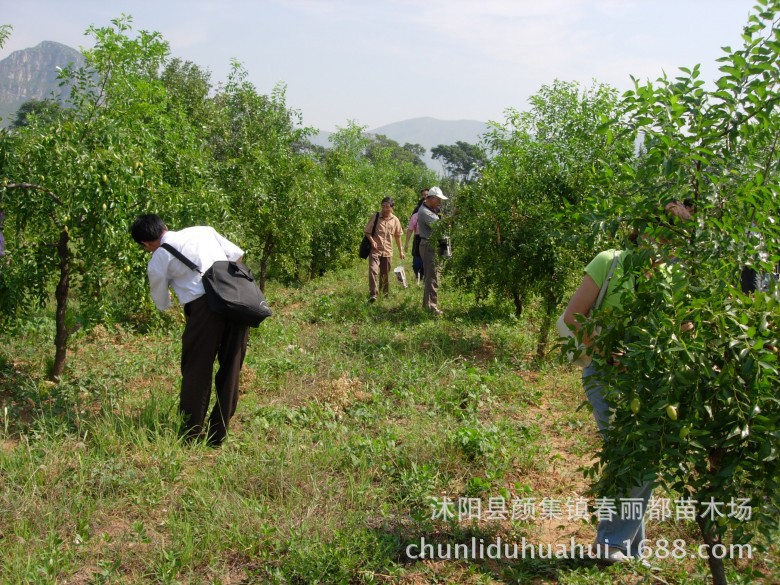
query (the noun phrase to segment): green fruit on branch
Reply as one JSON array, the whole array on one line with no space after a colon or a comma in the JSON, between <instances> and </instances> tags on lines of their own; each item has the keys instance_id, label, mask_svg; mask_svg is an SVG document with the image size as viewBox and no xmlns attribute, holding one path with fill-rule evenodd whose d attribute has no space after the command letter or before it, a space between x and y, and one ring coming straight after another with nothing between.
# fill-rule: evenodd
<instances>
[{"instance_id":1,"label":"green fruit on branch","mask_svg":"<svg viewBox=\"0 0 780 585\"><path fill-rule=\"evenodd\" d=\"M631 410L634 414L638 414L641 408L641 402L638 397L634 397L630 402L629 406Z\"/></svg>"}]
</instances>

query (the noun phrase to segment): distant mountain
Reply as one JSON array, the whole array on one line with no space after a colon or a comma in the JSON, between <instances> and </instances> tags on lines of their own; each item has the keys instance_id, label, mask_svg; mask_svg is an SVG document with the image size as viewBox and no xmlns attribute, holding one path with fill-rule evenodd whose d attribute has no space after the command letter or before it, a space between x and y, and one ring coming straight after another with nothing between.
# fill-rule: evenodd
<instances>
[{"instance_id":1,"label":"distant mountain","mask_svg":"<svg viewBox=\"0 0 780 585\"><path fill-rule=\"evenodd\" d=\"M471 120L461 120L453 121L441 120L429 117L421 117L393 123L370 130L370 134L382 134L402 144L406 143L419 144L429 149L441 144L454 144L458 141L477 143L487 129L487 123Z\"/></svg>"},{"instance_id":2,"label":"distant mountain","mask_svg":"<svg viewBox=\"0 0 780 585\"><path fill-rule=\"evenodd\" d=\"M58 67L63 68L72 63L81 64L85 60L79 51L67 46L53 41L45 41L34 47L16 51L0 61L0 120L0 125L7 126L12 122L19 107L25 102L34 99L41 100L53 95L60 96L61 90L57 81Z\"/></svg>"},{"instance_id":3,"label":"distant mountain","mask_svg":"<svg viewBox=\"0 0 780 585\"><path fill-rule=\"evenodd\" d=\"M426 150L426 155L422 158L428 167L438 172L443 172L441 164L431 158L431 149L439 145L452 145L459 141L475 144L479 142L488 127L486 123L472 120L447 121L428 117L422 117L397 122L382 126L368 131L368 134L383 135L397 142L402 146L407 143L422 145ZM331 133L320 130L318 135L310 139L314 143L322 146L331 147L328 138Z\"/></svg>"},{"instance_id":4,"label":"distant mountain","mask_svg":"<svg viewBox=\"0 0 780 585\"><path fill-rule=\"evenodd\" d=\"M406 143L419 144L428 150L423 158L427 166L439 172L444 172L441 163L431 158L431 149L441 144L452 145L459 141L475 144L479 142L481 137L487 130L487 124L479 121L469 120L446 121L428 117L422 117L393 123L371 130L370 134L382 134L402 145Z\"/></svg>"},{"instance_id":5,"label":"distant mountain","mask_svg":"<svg viewBox=\"0 0 780 585\"><path fill-rule=\"evenodd\" d=\"M34 47L16 51L0 61L0 126L7 126L14 120L17 110L23 103L32 99L44 99L52 95L59 96L61 91L57 81L58 68L64 68L74 61L78 66L85 60L77 50L57 42L45 41ZM487 123L471 120L448 121L427 117L423 117L396 122L369 130L368 134L382 134L402 145L408 143L421 145L427 150L423 159L428 167L438 172L443 172L441 164L431 158L431 149L441 144L450 145L460 141L477 144L487 128ZM323 131L310 139L315 144L330 147L328 139L331 133Z\"/></svg>"}]
</instances>

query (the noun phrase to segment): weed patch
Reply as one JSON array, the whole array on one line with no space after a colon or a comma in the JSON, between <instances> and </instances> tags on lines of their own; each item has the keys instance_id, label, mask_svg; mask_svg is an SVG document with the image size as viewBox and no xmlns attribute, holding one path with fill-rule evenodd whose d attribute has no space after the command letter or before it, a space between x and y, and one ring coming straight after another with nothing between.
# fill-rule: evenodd
<instances>
[{"instance_id":1,"label":"weed patch","mask_svg":"<svg viewBox=\"0 0 780 585\"><path fill-rule=\"evenodd\" d=\"M470 518L458 513L459 502L503 498L511 510L512 501L583 495L589 487L580 470L593 456L599 440L589 410L579 408L583 398L577 371L535 360L535 333L541 314L532 302L523 319L514 318L510 304L492 298L482 304L442 283L443 319L431 318L420 309L421 289L393 287L391 297L370 305L365 301L365 265L328 275L299 289L270 283L267 292L276 314L252 332L241 384L242 394L227 442L218 450L178 440L179 320L175 313L142 334L128 325L83 330L73 337L69 365L59 384L45 382L45 360L54 320L46 311L12 324L0 333L0 575L0 582L17 583L475 583L557 583L574 585L647 582L645 572L551 559L418 560L406 551L421 540L462 546L474 538L556 544L573 537L584 545L593 540L594 526L585 522ZM660 575L669 584L701 583L707 570L702 563L666 561ZM775 551L755 562L745 583L778 580ZM684 526L650 523L648 536L693 539L696 534ZM441 499L450 497L454 518L433 518ZM747 572L745 563L734 566L735 583Z\"/></svg>"}]
</instances>

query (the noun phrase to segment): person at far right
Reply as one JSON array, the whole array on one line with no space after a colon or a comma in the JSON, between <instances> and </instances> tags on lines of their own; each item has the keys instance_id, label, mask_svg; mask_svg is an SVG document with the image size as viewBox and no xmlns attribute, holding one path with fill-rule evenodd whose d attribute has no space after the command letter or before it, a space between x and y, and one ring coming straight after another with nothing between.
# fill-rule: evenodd
<instances>
[{"instance_id":1,"label":"person at far right","mask_svg":"<svg viewBox=\"0 0 780 585\"><path fill-rule=\"evenodd\" d=\"M443 315L438 306L438 289L440 269L436 260L437 245L435 241L430 240L433 232L433 226L440 219L439 212L441 202L448 199L443 193L440 187L434 186L429 189L427 197L418 210L417 224L420 236L420 254L423 260L424 283L423 308L438 316Z\"/></svg>"},{"instance_id":2,"label":"person at far right","mask_svg":"<svg viewBox=\"0 0 780 585\"><path fill-rule=\"evenodd\" d=\"M621 297L625 294L633 295L635 291L634 276L624 274L624 266L630 265L627 260L634 250L607 250L600 253L586 266L581 283L573 295L563 315L564 322L577 331L582 325L576 316L588 316L609 273L613 260L617 259L604 296L600 308L618 308L622 306ZM641 501L641 513L625 519L618 515L599 521L592 556L598 561L609 564L637 561L645 563L642 556L645 538L644 515L655 484L649 481L634 488L627 494L623 494L621 498ZM592 408L594 418L602 438L606 438L606 432L610 427L610 409L604 395L609 391L601 383L597 363L593 361L583 369L582 378L586 397ZM691 211L678 201L671 201L664 206L664 211L670 223L677 221L688 222L692 217ZM619 367L619 356L611 356L603 367ZM634 233L631 239L641 246L645 237ZM592 345L594 337L583 336L583 344L587 347ZM653 270L662 265L661 260L654 260L648 270Z\"/></svg>"}]
</instances>

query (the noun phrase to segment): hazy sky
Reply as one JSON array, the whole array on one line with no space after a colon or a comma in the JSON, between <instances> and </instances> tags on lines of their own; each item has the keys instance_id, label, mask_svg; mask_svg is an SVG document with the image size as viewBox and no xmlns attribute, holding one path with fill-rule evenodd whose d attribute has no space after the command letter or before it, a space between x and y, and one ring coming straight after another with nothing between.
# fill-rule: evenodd
<instances>
[{"instance_id":1,"label":"hazy sky","mask_svg":"<svg viewBox=\"0 0 780 585\"><path fill-rule=\"evenodd\" d=\"M90 25L101 27L122 14L132 15L134 29L160 32L171 48L171 53L211 71L213 85L226 80L233 58L243 64L257 90L266 94L280 81L287 85L287 106L301 111L304 124L327 130L345 126L350 119L371 129L393 122L425 116L446 120L502 121L507 108L525 109L528 97L555 79L589 84L593 78L623 90L631 87L630 74L640 79L655 79L664 72L676 76L679 67L700 64L706 81L718 76L716 59L722 55L721 46L741 47L740 33L754 4L753 0L158 0L0 0L0 24L11 24L14 32L0 52L0 58L48 39L78 48L92 46L92 38L83 34Z\"/></svg>"}]
</instances>

